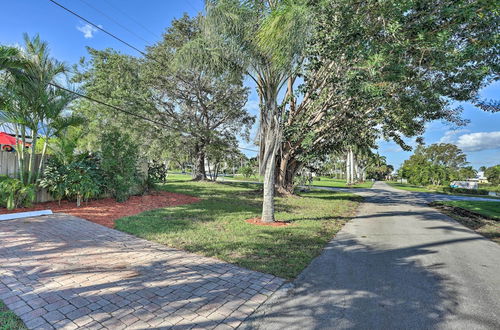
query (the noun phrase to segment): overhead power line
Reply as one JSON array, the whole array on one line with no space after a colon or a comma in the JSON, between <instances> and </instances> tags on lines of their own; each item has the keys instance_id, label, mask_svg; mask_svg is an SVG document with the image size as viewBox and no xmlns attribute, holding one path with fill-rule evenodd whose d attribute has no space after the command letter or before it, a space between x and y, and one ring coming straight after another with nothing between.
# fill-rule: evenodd
<instances>
[{"instance_id":1,"label":"overhead power line","mask_svg":"<svg viewBox=\"0 0 500 330\"><path fill-rule=\"evenodd\" d=\"M164 127L166 126L165 124L158 122L144 116L136 114L132 112L125 110L121 108L93 98L88 96L72 90L51 82L49 82L49 85L60 89L99 104L106 106L115 110L147 121ZM138 52L144 56L153 60L160 64L163 64L155 58L150 56L146 53L127 42L113 34L75 12L62 5L56 1L52 0L48 0L68 12L77 17L81 19L91 25L120 42L124 44ZM250 151L259 153L259 151L247 148L239 147L237 149ZM183 133L189 134L190 133L180 131Z\"/></svg>"},{"instance_id":2,"label":"overhead power line","mask_svg":"<svg viewBox=\"0 0 500 330\"><path fill-rule=\"evenodd\" d=\"M52 0L48 0L68 12L84 21L99 30L110 36L116 40L122 43L135 50L147 58L147 54L141 50L120 38L110 32L107 31L98 25L94 23L75 12L62 5L56 1Z\"/></svg>"},{"instance_id":3,"label":"overhead power line","mask_svg":"<svg viewBox=\"0 0 500 330\"><path fill-rule=\"evenodd\" d=\"M137 34L133 31L110 16L98 8L97 8L88 2L84 0L79 0L86 5L99 13L117 25L131 34L145 42L148 46L151 43L145 39L141 36Z\"/></svg>"},{"instance_id":4,"label":"overhead power line","mask_svg":"<svg viewBox=\"0 0 500 330\"><path fill-rule=\"evenodd\" d=\"M115 110L147 121L161 126L165 126L165 124L156 121L141 115L128 111L116 106L107 103L93 98L88 96L72 90L51 82L47 83L54 87L65 91L86 99L98 104L106 106Z\"/></svg>"},{"instance_id":5,"label":"overhead power line","mask_svg":"<svg viewBox=\"0 0 500 330\"><path fill-rule=\"evenodd\" d=\"M157 38L160 38L161 40L161 36L160 36L154 32L153 32L148 28L141 23L141 22L137 20L132 16L128 14L118 6L113 5L109 0L104 1L111 7L116 10L120 12L125 16L149 33Z\"/></svg>"}]
</instances>

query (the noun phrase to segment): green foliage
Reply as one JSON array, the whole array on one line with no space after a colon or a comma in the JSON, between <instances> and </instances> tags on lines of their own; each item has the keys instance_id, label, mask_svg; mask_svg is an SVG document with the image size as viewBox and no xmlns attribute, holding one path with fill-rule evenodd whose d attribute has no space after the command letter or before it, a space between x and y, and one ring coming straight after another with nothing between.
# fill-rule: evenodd
<instances>
[{"instance_id":1,"label":"green foliage","mask_svg":"<svg viewBox=\"0 0 500 330\"><path fill-rule=\"evenodd\" d=\"M300 104L285 110L284 151L290 145L294 153L293 157L299 161L319 158L352 143L364 145L371 145L380 137L396 142L405 150L411 149L402 138L422 135L427 122L441 119L460 125L466 123L461 118L461 108L453 101L469 101L477 104L481 103L478 93L482 88L498 78L500 57L498 43L499 18L498 1L493 0L475 1L463 0L423 1L405 0L372 0L362 1L342 0L310 1L314 14L314 31L305 55L308 60L304 75L303 96ZM494 111L499 107L487 106L483 110ZM428 177L421 181L431 181Z\"/></svg>"},{"instance_id":2,"label":"green foliage","mask_svg":"<svg viewBox=\"0 0 500 330\"><path fill-rule=\"evenodd\" d=\"M407 179L410 183L421 186L430 185L445 185L454 180L464 180L475 176L475 172L471 167L467 165L466 157L460 149L454 145L450 144L434 144L427 147L421 146L417 147L415 153L407 160L403 164L399 172L399 176Z\"/></svg>"},{"instance_id":3,"label":"green foliage","mask_svg":"<svg viewBox=\"0 0 500 330\"><path fill-rule=\"evenodd\" d=\"M163 183L167 181L167 178L168 170L165 164L161 162L160 162L153 161L148 164L148 181L152 182L153 183Z\"/></svg>"},{"instance_id":4,"label":"green foliage","mask_svg":"<svg viewBox=\"0 0 500 330\"><path fill-rule=\"evenodd\" d=\"M261 226L246 223L245 220L255 217L260 213L262 199L258 191L259 185L243 183L229 183L223 184L204 181L191 181L190 176L176 176L179 180L169 179L169 183L158 187L167 191L192 195L201 198L199 202L176 207L170 207L153 210L117 220L115 228L161 244L195 253L217 258L246 268L276 275L289 279L296 277L322 250L343 225L345 220L354 215L359 197L343 192L317 191L301 194L300 198L277 198L276 209L276 220L291 222L292 225L283 227Z\"/></svg>"},{"instance_id":5,"label":"green foliage","mask_svg":"<svg viewBox=\"0 0 500 330\"><path fill-rule=\"evenodd\" d=\"M139 153L138 145L134 143L129 135L121 132L117 128L113 128L102 134L100 140L102 157L101 162L101 167L106 183L106 187L116 200L120 202L126 201L133 192L134 186L139 183L139 179L137 167Z\"/></svg>"},{"instance_id":6,"label":"green foliage","mask_svg":"<svg viewBox=\"0 0 500 330\"><path fill-rule=\"evenodd\" d=\"M490 183L494 185L500 185L500 165L496 165L485 169L484 174Z\"/></svg>"},{"instance_id":7,"label":"green foliage","mask_svg":"<svg viewBox=\"0 0 500 330\"><path fill-rule=\"evenodd\" d=\"M256 175L256 168L249 163L240 168L238 172L243 175L247 179Z\"/></svg>"},{"instance_id":8,"label":"green foliage","mask_svg":"<svg viewBox=\"0 0 500 330\"><path fill-rule=\"evenodd\" d=\"M46 188L54 198L60 200L64 198L76 201L79 207L82 200L86 200L100 196L103 192L104 188L104 184L103 177L99 168L99 163L96 158L86 154L82 154L75 157L74 161L67 163L62 162L55 157L48 160L44 170L43 177L40 181L40 186Z\"/></svg>"},{"instance_id":9,"label":"green foliage","mask_svg":"<svg viewBox=\"0 0 500 330\"><path fill-rule=\"evenodd\" d=\"M41 150L43 156L45 152L47 143L56 132L64 126L76 124L81 121L65 115L64 111L71 102L75 100L75 95L70 92L54 87L50 84L55 83L61 84L61 80L68 71L67 65L51 57L48 45L38 35L32 38L24 34L24 48L17 50L13 50L3 47L0 53L0 73L3 77L0 81L0 123L7 123L17 133L22 137L20 139L25 145L27 134L31 135L31 146L29 156L21 152L22 148L16 148L18 159L20 165L19 178L23 183L36 183L39 177L43 163L43 157L38 168L34 166L35 151L39 149L38 144L40 135L45 136Z\"/></svg>"},{"instance_id":10,"label":"green foliage","mask_svg":"<svg viewBox=\"0 0 500 330\"><path fill-rule=\"evenodd\" d=\"M488 195L489 191L484 189L475 189L457 188L447 187L443 187L442 190L447 193L455 194L459 194L478 195Z\"/></svg>"},{"instance_id":11,"label":"green foliage","mask_svg":"<svg viewBox=\"0 0 500 330\"><path fill-rule=\"evenodd\" d=\"M10 210L15 209L21 207L26 207L31 205L34 201L36 197L36 189L34 184L24 185L19 179L11 178L4 176L0 176L0 206L5 207Z\"/></svg>"}]
</instances>

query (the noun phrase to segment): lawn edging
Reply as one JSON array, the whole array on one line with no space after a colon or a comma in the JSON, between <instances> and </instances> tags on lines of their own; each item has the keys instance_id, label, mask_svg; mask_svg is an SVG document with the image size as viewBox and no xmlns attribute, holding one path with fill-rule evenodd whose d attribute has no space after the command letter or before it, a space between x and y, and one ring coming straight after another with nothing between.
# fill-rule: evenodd
<instances>
[{"instance_id":1,"label":"lawn edging","mask_svg":"<svg viewBox=\"0 0 500 330\"><path fill-rule=\"evenodd\" d=\"M0 329L4 330L22 330L27 329L27 328L21 318L8 308L8 307L1 299L0 301Z\"/></svg>"},{"instance_id":2,"label":"lawn edging","mask_svg":"<svg viewBox=\"0 0 500 330\"><path fill-rule=\"evenodd\" d=\"M434 201L428 204L440 212L448 216L469 229L499 244L500 244L500 212L497 217L472 211L463 207L455 206L457 204L464 201ZM467 203L496 203L498 202L471 201L467 201Z\"/></svg>"}]
</instances>

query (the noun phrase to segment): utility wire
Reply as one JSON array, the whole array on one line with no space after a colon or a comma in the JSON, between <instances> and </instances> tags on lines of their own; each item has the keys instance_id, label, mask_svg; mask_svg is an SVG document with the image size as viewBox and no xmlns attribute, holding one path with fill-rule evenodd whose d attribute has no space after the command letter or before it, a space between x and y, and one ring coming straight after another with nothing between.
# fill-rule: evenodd
<instances>
[{"instance_id":1,"label":"utility wire","mask_svg":"<svg viewBox=\"0 0 500 330\"><path fill-rule=\"evenodd\" d=\"M162 126L166 125L148 118L141 115L136 114L118 107L99 100L93 98L51 82L47 83L52 86L86 99L94 102L108 107L123 113L128 114L133 116L156 124ZM77 17L81 19L120 42L135 50L144 56L153 60L160 64L163 64L155 58L150 56L146 53L135 47L129 43L100 27L94 23L75 12L58 3L59 2L52 0L48 0L68 12ZM239 147L237 148L241 150L245 150L255 152L259 151L246 148ZM186 132L182 132L182 133L190 134Z\"/></svg>"},{"instance_id":2,"label":"utility wire","mask_svg":"<svg viewBox=\"0 0 500 330\"><path fill-rule=\"evenodd\" d=\"M116 20L112 17L107 14L94 6L86 1L84 0L80 0L80 1L110 20L111 21L122 28L123 29L127 31L136 37L140 39L146 43L148 45L151 43L145 39Z\"/></svg>"},{"instance_id":3,"label":"utility wire","mask_svg":"<svg viewBox=\"0 0 500 330\"><path fill-rule=\"evenodd\" d=\"M57 2L53 0L48 0L66 11L79 18L89 24L120 42L135 50L147 58L147 54L141 50L120 38L113 34L107 31L101 27L71 10Z\"/></svg>"},{"instance_id":4,"label":"utility wire","mask_svg":"<svg viewBox=\"0 0 500 330\"><path fill-rule=\"evenodd\" d=\"M153 32L150 30L139 21L138 21L128 14L118 6L113 5L109 0L104 1L111 7L116 10L120 12L136 24L141 27L146 31L157 38L161 38L159 35L154 32Z\"/></svg>"}]
</instances>

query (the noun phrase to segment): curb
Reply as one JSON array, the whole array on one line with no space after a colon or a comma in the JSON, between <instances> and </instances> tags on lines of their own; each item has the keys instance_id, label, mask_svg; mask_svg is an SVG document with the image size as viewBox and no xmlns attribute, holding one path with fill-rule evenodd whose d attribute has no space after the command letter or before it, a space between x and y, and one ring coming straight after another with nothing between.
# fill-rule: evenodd
<instances>
[{"instance_id":1,"label":"curb","mask_svg":"<svg viewBox=\"0 0 500 330\"><path fill-rule=\"evenodd\" d=\"M279 300L283 298L289 294L289 292L295 288L294 284L291 282L287 282L282 285L265 301L250 315L246 318L244 322L236 329L240 330L244 330L257 329L259 320L265 317L268 310Z\"/></svg>"}]
</instances>

